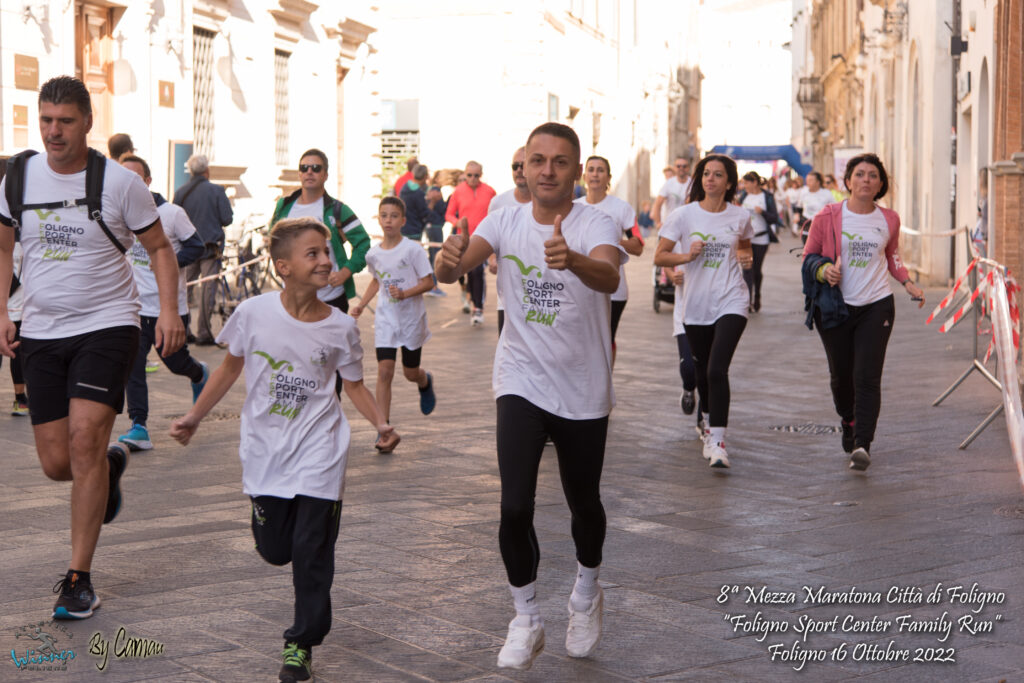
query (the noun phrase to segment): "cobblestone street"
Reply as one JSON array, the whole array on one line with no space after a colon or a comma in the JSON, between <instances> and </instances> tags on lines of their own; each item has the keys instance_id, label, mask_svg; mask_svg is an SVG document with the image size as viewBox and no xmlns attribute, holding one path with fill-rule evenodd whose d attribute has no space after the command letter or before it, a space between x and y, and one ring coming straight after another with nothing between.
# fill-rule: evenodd
<instances>
[{"instance_id":1,"label":"cobblestone street","mask_svg":"<svg viewBox=\"0 0 1024 683\"><path fill-rule=\"evenodd\" d=\"M373 430L345 400L353 431L333 591L334 628L312 657L316 681L506 680L543 681L681 680L702 681L1024 681L1024 502L1001 416L964 452L956 446L1002 399L977 373L937 408L930 404L970 363L970 323L943 335L923 320L946 291L931 288L923 311L897 291L897 315L883 379L882 412L868 472L852 474L832 428L838 425L829 393L826 360L817 334L806 329L792 237L767 255L763 312L751 317L731 367L732 405L728 440L731 470L713 471L702 458L692 419L681 414L670 304L651 310L651 245L626 266L632 294L621 323L615 381L618 403L611 418L602 490L609 525L600 580L605 589L604 632L594 657L576 661L565 654L566 604L575 573L574 549L553 450L542 461L536 520L542 556L537 590L547 628L547 647L528 673L498 669L495 660L513 612L497 544L499 488L490 379L497 329L491 276L485 325L472 329L452 286L447 298L426 300L433 337L424 350L423 366L434 374L439 406L430 417L421 416L413 386L396 378L392 420L404 440L393 455L377 455ZM69 552L69 487L42 476L28 419L2 415L0 606L1 681L271 681L280 667L281 633L292 621L290 568L267 565L254 551L237 450L243 385L236 385L186 448L167 436L170 421L190 405L188 382L162 368L149 376L154 450L134 455L124 476L125 508L102 532L91 578L104 603L93 618L51 629L58 650L74 650L65 672L18 670L16 658L41 645L29 632L52 613L52 586L66 571ZM157 641L163 652L146 658L117 657L116 636L121 626L128 637ZM823 604L824 598L808 601L804 588L848 595L881 594L880 604ZM374 386L372 314L361 317L367 385ZM1004 593L1004 602L984 606L947 588ZM916 625L951 622L951 634L909 633L903 615ZM89 649L97 632L111 644L105 669ZM6 366L0 373L0 398L9 406L12 392ZM745 601L763 585L781 601ZM222 352L206 346L194 353L214 366ZM808 623L826 624L824 634L801 634ZM801 666L800 651L825 657ZM129 425L122 414L114 429L120 434Z\"/></svg>"}]
</instances>

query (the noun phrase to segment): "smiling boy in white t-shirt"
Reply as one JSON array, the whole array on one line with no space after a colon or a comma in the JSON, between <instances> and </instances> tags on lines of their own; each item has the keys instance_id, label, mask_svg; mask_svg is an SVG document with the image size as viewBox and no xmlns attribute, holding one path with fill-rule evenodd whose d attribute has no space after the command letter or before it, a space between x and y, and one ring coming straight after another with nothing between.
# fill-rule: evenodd
<instances>
[{"instance_id":1,"label":"smiling boy in white t-shirt","mask_svg":"<svg viewBox=\"0 0 1024 683\"><path fill-rule=\"evenodd\" d=\"M279 221L271 231L270 257L286 288L244 301L227 322L216 341L228 345L224 361L213 374L190 412L172 424L170 436L187 445L204 417L227 392L244 369L246 373L247 393L241 417L240 457L243 468L243 489L252 499L252 527L258 553L273 565L291 564L296 595L294 624L284 632L285 646L280 681L298 681L310 679L311 648L320 644L331 626L330 590L334 572L334 548L337 539L350 429L334 391L336 371L343 378L346 395L377 430L384 445L393 447L399 440L362 381L362 350L355 320L318 299L316 292L326 284L331 268L327 227L313 218L298 218Z\"/></svg>"}]
</instances>

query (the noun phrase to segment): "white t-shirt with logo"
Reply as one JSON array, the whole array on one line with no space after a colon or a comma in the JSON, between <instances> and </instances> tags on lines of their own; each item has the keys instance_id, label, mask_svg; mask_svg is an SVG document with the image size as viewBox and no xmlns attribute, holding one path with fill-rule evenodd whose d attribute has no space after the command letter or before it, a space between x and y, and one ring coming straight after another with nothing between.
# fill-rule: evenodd
<instances>
[{"instance_id":1,"label":"white t-shirt with logo","mask_svg":"<svg viewBox=\"0 0 1024 683\"><path fill-rule=\"evenodd\" d=\"M763 213L758 213L755 209L760 208L763 212L767 210L766 193L763 191L757 194L748 193L744 198L742 204L742 208L746 209L749 214L754 235L751 239L751 244L766 245L770 244L770 239L768 234L769 228ZM765 233L759 236L757 235L762 232Z\"/></svg>"},{"instance_id":2,"label":"white t-shirt with logo","mask_svg":"<svg viewBox=\"0 0 1024 683\"><path fill-rule=\"evenodd\" d=\"M398 245L390 249L385 249L380 244L371 248L366 255L367 268L379 285L378 300L374 322L376 348L397 348L403 346L412 350L421 348L431 336L427 323L426 308L421 294L401 300L393 299L388 292L391 284L401 289L408 289L417 285L420 279L433 273L427 255L419 243L404 237Z\"/></svg>"},{"instance_id":3,"label":"white t-shirt with logo","mask_svg":"<svg viewBox=\"0 0 1024 683\"><path fill-rule=\"evenodd\" d=\"M861 306L876 302L892 294L885 251L889 236L888 225L881 210L876 207L871 214L858 214L850 211L845 201L842 208L842 253L840 267L841 276L840 287L845 304Z\"/></svg>"},{"instance_id":4,"label":"white t-shirt with logo","mask_svg":"<svg viewBox=\"0 0 1024 683\"><path fill-rule=\"evenodd\" d=\"M636 214L632 206L618 197L607 195L602 201L595 204L589 204L585 196L573 201L578 204L583 204L597 208L612 218L616 225L620 227L624 238L632 237L633 229L637 224ZM619 287L611 296L611 301L628 301L628 286L625 273L624 266L620 266L620 280Z\"/></svg>"},{"instance_id":5,"label":"white t-shirt with logo","mask_svg":"<svg viewBox=\"0 0 1024 683\"><path fill-rule=\"evenodd\" d=\"M243 490L249 496L268 495L289 499L301 494L327 500L342 499L351 429L334 392L336 371L347 381L361 381L363 352L355 319L332 307L329 317L317 322L301 322L290 315L283 306L280 292L269 292L240 303L216 339L227 346L229 354L243 358L247 392L241 416L241 436L239 450L243 471Z\"/></svg>"},{"instance_id":6,"label":"white t-shirt with logo","mask_svg":"<svg viewBox=\"0 0 1024 683\"><path fill-rule=\"evenodd\" d=\"M322 196L310 204L301 204L296 200L291 206L287 215L281 218L293 218L308 217L313 218L322 223L324 219L324 201ZM320 301L331 301L345 294L344 282L340 285L334 286L329 284L318 290L317 296ZM331 239L328 238L327 243L332 273L339 270Z\"/></svg>"},{"instance_id":7,"label":"white t-shirt with logo","mask_svg":"<svg viewBox=\"0 0 1024 683\"><path fill-rule=\"evenodd\" d=\"M496 285L505 303L505 323L495 355L493 378L494 396L516 395L549 412L568 419L594 419L607 416L614 404L611 375L610 295L589 288L570 270L546 270L544 242L553 236L553 226L540 224L533 219L532 205L523 205L486 217L473 234L489 242L500 262ZM592 206L576 204L562 222L562 233L571 251L587 255L599 245L609 244L618 248L621 264L629 258L619 245L622 230L605 214Z\"/></svg>"},{"instance_id":8,"label":"white t-shirt with logo","mask_svg":"<svg viewBox=\"0 0 1024 683\"><path fill-rule=\"evenodd\" d=\"M829 190L822 188L812 193L808 188L804 187L801 192L801 202L803 209L803 215L805 219L812 219L827 205L835 202L835 198Z\"/></svg>"},{"instance_id":9,"label":"white t-shirt with logo","mask_svg":"<svg viewBox=\"0 0 1024 683\"><path fill-rule=\"evenodd\" d=\"M657 196L665 197L665 201L660 212L663 220L667 220L668 214L677 208L685 204L693 179L691 175L685 182L680 182L675 175L667 179L659 191Z\"/></svg>"},{"instance_id":10,"label":"white t-shirt with logo","mask_svg":"<svg viewBox=\"0 0 1024 683\"><path fill-rule=\"evenodd\" d=\"M671 215L661 229L659 236L682 244L684 253L688 253L691 243L699 240L705 243L701 255L684 265L686 281L684 296L684 323L692 325L710 325L724 315L731 314L746 316L750 296L735 252L739 239L750 239L753 234L748 211L733 204L727 204L725 210L715 213L705 211L697 201L682 207Z\"/></svg>"},{"instance_id":11,"label":"white t-shirt with logo","mask_svg":"<svg viewBox=\"0 0 1024 683\"><path fill-rule=\"evenodd\" d=\"M147 317L158 317L160 312L159 293L155 275L152 270L150 255L137 239L126 255L134 269L141 308L140 314ZM170 202L166 202L157 207L163 229L175 253L179 251L182 244L197 232L183 208ZM178 315L188 315L184 269L179 267L178 300Z\"/></svg>"},{"instance_id":12,"label":"white t-shirt with logo","mask_svg":"<svg viewBox=\"0 0 1024 683\"><path fill-rule=\"evenodd\" d=\"M21 214L21 242L24 250L23 273L24 302L22 336L35 339L59 339L120 326L138 326L139 303L132 267L97 224L89 218L87 207L83 205L50 209L28 209ZM133 244L136 232L143 232L159 219L153 198L141 177L116 163L107 162L105 168L102 202L102 215L107 227L126 250ZM45 152L29 158L26 166L24 203L28 205L85 198L86 171L59 175L48 166ZM10 211L5 194L6 179L0 183L0 221L10 224Z\"/></svg>"}]
</instances>

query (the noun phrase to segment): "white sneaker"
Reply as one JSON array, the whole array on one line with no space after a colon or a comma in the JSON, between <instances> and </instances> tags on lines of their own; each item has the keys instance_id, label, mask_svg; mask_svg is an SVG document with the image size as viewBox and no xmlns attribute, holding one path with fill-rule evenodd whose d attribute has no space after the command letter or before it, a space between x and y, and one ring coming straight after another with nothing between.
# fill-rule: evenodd
<instances>
[{"instance_id":1,"label":"white sneaker","mask_svg":"<svg viewBox=\"0 0 1024 683\"><path fill-rule=\"evenodd\" d=\"M479 310L474 310L471 316L471 326L479 326L483 324L483 312Z\"/></svg>"},{"instance_id":2,"label":"white sneaker","mask_svg":"<svg viewBox=\"0 0 1024 683\"><path fill-rule=\"evenodd\" d=\"M589 657L594 651L600 639L603 619L603 591L599 585L597 594L586 611L574 610L571 597L569 603L569 622L566 637L566 650L569 657L580 658Z\"/></svg>"},{"instance_id":3,"label":"white sneaker","mask_svg":"<svg viewBox=\"0 0 1024 683\"><path fill-rule=\"evenodd\" d=\"M703 457L709 460L710 467L723 468L728 468L730 467L727 453L723 443L714 444L707 438L703 448Z\"/></svg>"},{"instance_id":4,"label":"white sneaker","mask_svg":"<svg viewBox=\"0 0 1024 683\"><path fill-rule=\"evenodd\" d=\"M544 648L545 638L543 622L538 619L535 624L529 615L517 615L510 623L506 640L498 656L497 665L502 668L511 668L519 670L526 670L531 667L535 659Z\"/></svg>"}]
</instances>

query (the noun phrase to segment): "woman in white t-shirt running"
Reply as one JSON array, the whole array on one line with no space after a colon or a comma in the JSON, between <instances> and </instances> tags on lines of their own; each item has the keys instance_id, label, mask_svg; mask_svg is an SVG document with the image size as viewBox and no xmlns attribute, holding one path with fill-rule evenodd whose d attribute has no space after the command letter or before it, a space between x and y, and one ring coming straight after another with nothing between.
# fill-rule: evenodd
<instances>
[{"instance_id":1,"label":"woman in white t-shirt running","mask_svg":"<svg viewBox=\"0 0 1024 683\"><path fill-rule=\"evenodd\" d=\"M620 246L631 256L639 256L643 253L644 244L639 234L635 211L629 203L608 194L611 180L610 165L606 158L599 156L591 156L585 161L584 178L587 188L586 196L576 199L575 203L590 205L611 217L622 232ZM615 341L617 328L628 299L628 288L623 265L619 267L620 281L618 289L611 295L611 317L612 363L614 367L617 349Z\"/></svg>"},{"instance_id":2,"label":"woman in white t-shirt running","mask_svg":"<svg viewBox=\"0 0 1024 683\"><path fill-rule=\"evenodd\" d=\"M375 342L378 367L376 402L386 419L390 421L391 389L399 347L402 352L403 374L407 380L416 384L419 390L421 411L425 416L432 412L436 403L431 374L421 367L422 346L430 338L423 295L434 287L433 272L426 254L419 243L402 235L401 230L406 218L404 202L396 196L382 198L378 211L378 217L384 235L383 242L367 251L366 259L367 267L373 278L357 304L350 309L352 317L357 318L377 293L383 291L375 315ZM382 448L378 437L377 449L382 453L390 453L391 449Z\"/></svg>"},{"instance_id":3,"label":"woman in white t-shirt running","mask_svg":"<svg viewBox=\"0 0 1024 683\"><path fill-rule=\"evenodd\" d=\"M814 268L814 277L818 282L839 287L848 316L824 330L820 309L815 310L814 321L826 353L835 408L842 421L842 447L850 455L849 469L864 471L870 464L869 452L880 410L881 379L886 349L894 320L894 298L889 283L890 273L921 306L925 305L923 293L911 280L898 255L900 220L897 214L876 204L888 191L888 178L881 160L875 154L863 154L849 160L843 180L851 195L848 200L823 208L813 221L804 251L805 268Z\"/></svg>"},{"instance_id":4,"label":"woman in white t-shirt running","mask_svg":"<svg viewBox=\"0 0 1024 683\"><path fill-rule=\"evenodd\" d=\"M827 205L836 202L833 194L823 186L824 180L821 172L813 171L806 176L806 186L801 193L802 214L801 231L803 243L807 241L811 223L817 214Z\"/></svg>"},{"instance_id":5,"label":"woman in white t-shirt running","mask_svg":"<svg viewBox=\"0 0 1024 683\"><path fill-rule=\"evenodd\" d=\"M711 154L701 160L696 167L688 203L676 210L663 225L654 259L656 266L671 267L685 264L684 327L692 349L697 371L697 385L701 415L700 426L704 443L703 454L712 467L729 468L729 460L724 446L730 399L728 371L731 360L747 322L749 292L741 272L753 264L751 241L753 231L748 212L732 203L737 190L738 176L735 162L726 156ZM684 245L684 253L672 253L677 241Z\"/></svg>"}]
</instances>

